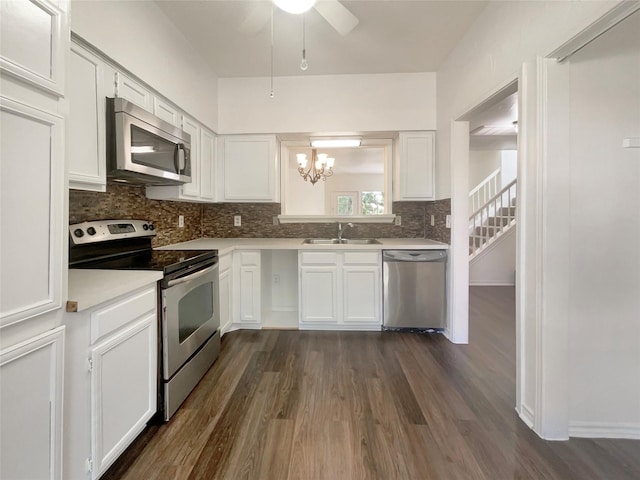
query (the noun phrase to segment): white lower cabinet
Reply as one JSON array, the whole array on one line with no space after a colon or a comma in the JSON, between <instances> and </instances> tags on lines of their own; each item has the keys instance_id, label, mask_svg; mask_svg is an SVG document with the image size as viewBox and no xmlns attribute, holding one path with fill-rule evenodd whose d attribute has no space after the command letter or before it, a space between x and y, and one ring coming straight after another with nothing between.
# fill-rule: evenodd
<instances>
[{"instance_id":1,"label":"white lower cabinet","mask_svg":"<svg viewBox=\"0 0 640 480\"><path fill-rule=\"evenodd\" d=\"M381 326L381 268L380 251L299 251L300 275L300 329L308 329L379 330Z\"/></svg>"},{"instance_id":2,"label":"white lower cabinet","mask_svg":"<svg viewBox=\"0 0 640 480\"><path fill-rule=\"evenodd\" d=\"M68 366L65 389L64 478L97 480L135 439L156 411L157 376L157 297L155 284L83 312L66 314L68 344L66 362Z\"/></svg>"},{"instance_id":3,"label":"white lower cabinet","mask_svg":"<svg viewBox=\"0 0 640 480\"><path fill-rule=\"evenodd\" d=\"M0 351L0 445L0 479L62 479L62 419L64 340L64 327L60 327Z\"/></svg>"},{"instance_id":4,"label":"white lower cabinet","mask_svg":"<svg viewBox=\"0 0 640 480\"><path fill-rule=\"evenodd\" d=\"M234 255L233 287L235 308L234 309L234 327L239 328L261 328L261 250L248 250L246 251L237 251Z\"/></svg>"}]
</instances>

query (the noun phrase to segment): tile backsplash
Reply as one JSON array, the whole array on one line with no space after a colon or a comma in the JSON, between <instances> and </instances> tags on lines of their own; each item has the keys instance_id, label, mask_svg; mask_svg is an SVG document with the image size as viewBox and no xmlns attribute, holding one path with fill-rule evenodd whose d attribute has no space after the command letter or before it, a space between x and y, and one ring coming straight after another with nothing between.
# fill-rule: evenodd
<instances>
[{"instance_id":1,"label":"tile backsplash","mask_svg":"<svg viewBox=\"0 0 640 480\"><path fill-rule=\"evenodd\" d=\"M74 190L69 191L69 224L93 220L112 219L138 219L149 220L155 225L157 234L153 242L154 247L161 246L194 239L202 237L202 208L200 204L180 202L152 200L145 197L145 187L124 185L108 183L106 192L94 192ZM182 229L178 227L178 215L185 215L185 225Z\"/></svg>"},{"instance_id":2,"label":"tile backsplash","mask_svg":"<svg viewBox=\"0 0 640 480\"><path fill-rule=\"evenodd\" d=\"M280 203L235 203L203 204L153 200L146 198L144 187L113 184L109 183L105 193L69 190L69 223L77 223L91 220L128 218L151 220L156 226L157 236L154 240L154 246L161 246L203 237L232 238L260 238L277 237L286 238L335 237L337 233L337 223L318 223L274 224L273 217L280 213ZM346 237L357 238L426 238L450 243L450 230L445 225L445 216L450 213L450 199L428 202L393 202L393 212L401 217L401 225L383 224L357 224L346 232ZM233 219L237 215L242 216L242 225L234 228ZM185 216L185 227L178 228L178 215ZM435 226L430 226L430 215L435 216Z\"/></svg>"}]
</instances>

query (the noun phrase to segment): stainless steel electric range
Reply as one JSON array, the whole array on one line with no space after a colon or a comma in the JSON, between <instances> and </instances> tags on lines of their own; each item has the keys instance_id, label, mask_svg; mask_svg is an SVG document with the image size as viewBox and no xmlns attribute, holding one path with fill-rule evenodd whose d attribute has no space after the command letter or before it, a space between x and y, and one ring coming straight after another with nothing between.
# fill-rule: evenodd
<instances>
[{"instance_id":1,"label":"stainless steel electric range","mask_svg":"<svg viewBox=\"0 0 640 480\"><path fill-rule=\"evenodd\" d=\"M102 220L70 225L69 268L137 270L158 270L165 274L158 287L159 337L158 349L159 353L158 395L159 417L166 421L170 419L218 356L220 347L218 250L183 250L167 251L153 250L151 241L156 234L154 226L151 222L143 220Z\"/></svg>"}]
</instances>

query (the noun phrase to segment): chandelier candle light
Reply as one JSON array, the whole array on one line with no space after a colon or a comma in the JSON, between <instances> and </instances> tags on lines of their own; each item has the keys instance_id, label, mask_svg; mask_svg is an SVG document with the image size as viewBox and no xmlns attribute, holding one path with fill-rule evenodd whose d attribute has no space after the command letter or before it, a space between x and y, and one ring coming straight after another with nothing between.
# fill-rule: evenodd
<instances>
[{"instance_id":1,"label":"chandelier candle light","mask_svg":"<svg viewBox=\"0 0 640 480\"><path fill-rule=\"evenodd\" d=\"M298 166L298 171L303 179L306 181L308 180L313 185L321 178L324 182L328 176L329 177L333 175L334 158L328 158L328 155L323 153L317 154L315 149L312 149L312 155L311 164L308 169L306 169L308 161L307 159L307 155L302 153L296 155Z\"/></svg>"}]
</instances>

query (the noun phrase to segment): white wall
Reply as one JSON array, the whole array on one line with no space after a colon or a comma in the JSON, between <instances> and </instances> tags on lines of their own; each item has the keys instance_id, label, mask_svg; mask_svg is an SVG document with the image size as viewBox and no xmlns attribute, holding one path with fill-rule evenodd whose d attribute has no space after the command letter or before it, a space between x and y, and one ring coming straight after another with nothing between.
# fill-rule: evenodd
<instances>
[{"instance_id":1,"label":"white wall","mask_svg":"<svg viewBox=\"0 0 640 480\"><path fill-rule=\"evenodd\" d=\"M604 434L619 431L635 431L636 438L640 438L640 149L623 149L622 144L623 137L640 137L640 11L603 35L570 59L570 106L570 181L568 198L572 210L568 226L571 243L570 274L568 280L570 287L570 427L573 434L588 434L597 429Z\"/></svg>"},{"instance_id":2,"label":"white wall","mask_svg":"<svg viewBox=\"0 0 640 480\"><path fill-rule=\"evenodd\" d=\"M489 175L499 168L501 168L501 151L497 150L480 150L476 151L472 150L469 153L469 188L472 189L478 185Z\"/></svg>"},{"instance_id":3,"label":"white wall","mask_svg":"<svg viewBox=\"0 0 640 480\"><path fill-rule=\"evenodd\" d=\"M486 286L515 286L516 232L515 228L512 228L486 250L470 261L469 270L469 285Z\"/></svg>"},{"instance_id":4,"label":"white wall","mask_svg":"<svg viewBox=\"0 0 640 480\"><path fill-rule=\"evenodd\" d=\"M519 161L522 167L519 172L519 213L517 238L518 272L517 306L518 364L517 408L522 418L540 434L545 435L545 416L550 407L541 396L546 392L553 391L554 384L545 386L538 370L540 345L536 341L542 322L539 293L541 252L537 244L542 226L538 223L540 207L538 193L539 166L537 162L538 147L536 80L536 57L547 55L589 26L619 3L614 1L570 2L496 2L489 3L478 19L449 56L438 72L437 115L438 136L436 162L436 198L448 198L452 192L452 273L451 298L455 300L450 326L451 331L465 332L468 323L466 293L468 287L467 236L468 200L464 192L468 192L468 157L458 150L462 137L458 133L465 128L453 122L525 72L519 79L520 104L519 113ZM558 426L554 419L549 419L548 425ZM546 348L547 361L553 360Z\"/></svg>"},{"instance_id":5,"label":"white wall","mask_svg":"<svg viewBox=\"0 0 640 480\"><path fill-rule=\"evenodd\" d=\"M105 53L214 131L218 131L217 77L153 1L120 1L102 0L86 1L72 0L71 13L71 27L74 32Z\"/></svg>"},{"instance_id":6,"label":"white wall","mask_svg":"<svg viewBox=\"0 0 640 480\"><path fill-rule=\"evenodd\" d=\"M219 133L343 132L417 130L434 130L436 125L436 77L435 73L408 74L340 75L278 77L274 79L275 98L269 98L270 78L220 78L218 84L219 100Z\"/></svg>"}]
</instances>

